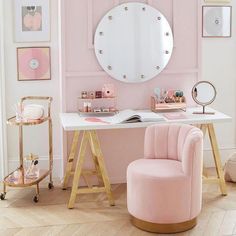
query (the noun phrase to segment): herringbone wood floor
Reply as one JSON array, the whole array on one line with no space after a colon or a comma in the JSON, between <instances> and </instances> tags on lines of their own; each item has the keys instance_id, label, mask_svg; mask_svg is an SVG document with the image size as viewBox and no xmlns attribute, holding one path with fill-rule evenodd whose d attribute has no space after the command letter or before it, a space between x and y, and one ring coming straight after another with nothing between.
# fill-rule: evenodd
<instances>
[{"instance_id":1,"label":"herringbone wood floor","mask_svg":"<svg viewBox=\"0 0 236 236\"><path fill-rule=\"evenodd\" d=\"M36 204L31 201L34 194L34 188L24 189L9 189L6 201L0 201L0 236L20 235L25 236L49 236L54 235L69 236L73 235L84 236L140 236L155 235L140 230L131 225L126 205L126 184L113 185L113 190L117 206L109 207L105 194L81 195L78 199L74 210L67 210L66 204L69 198L70 190L64 191L60 189L60 185L57 185L52 191L45 188L41 189L40 201ZM218 185L210 184L212 185L204 185L203 202L203 209L198 221L198 225L190 231L180 234L175 235L194 236L236 235L236 184L228 184L229 195L225 197L219 195Z\"/></svg>"}]
</instances>

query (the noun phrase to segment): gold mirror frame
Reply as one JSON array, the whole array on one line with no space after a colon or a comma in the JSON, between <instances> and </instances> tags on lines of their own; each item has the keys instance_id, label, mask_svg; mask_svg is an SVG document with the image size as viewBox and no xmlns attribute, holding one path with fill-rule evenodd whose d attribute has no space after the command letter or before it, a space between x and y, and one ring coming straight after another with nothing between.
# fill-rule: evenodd
<instances>
[{"instance_id":1,"label":"gold mirror frame","mask_svg":"<svg viewBox=\"0 0 236 236\"><path fill-rule=\"evenodd\" d=\"M215 86L210 82L208 81L201 81L197 82L193 87L192 90L192 97L193 99L197 104L202 106L203 107L203 111L201 112L193 112L193 114L216 114L213 112L206 112L205 109L206 106L212 104L214 101L216 97L217 93ZM200 84L205 84L203 83L208 84L212 87L214 91L214 95L213 97L210 101L203 103L204 102L199 102L196 97L195 95L197 87Z\"/></svg>"}]
</instances>

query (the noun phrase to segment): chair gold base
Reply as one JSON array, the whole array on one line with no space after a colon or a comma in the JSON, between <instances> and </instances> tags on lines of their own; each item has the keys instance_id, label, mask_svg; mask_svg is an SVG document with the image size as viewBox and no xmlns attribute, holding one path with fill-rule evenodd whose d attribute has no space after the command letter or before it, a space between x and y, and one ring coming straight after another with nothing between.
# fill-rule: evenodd
<instances>
[{"instance_id":1,"label":"chair gold base","mask_svg":"<svg viewBox=\"0 0 236 236\"><path fill-rule=\"evenodd\" d=\"M183 232L192 229L197 223L197 217L191 220L185 222L170 224L163 224L153 223L141 220L132 216L131 215L131 220L132 224L138 228L148 232L164 234L177 233Z\"/></svg>"}]
</instances>

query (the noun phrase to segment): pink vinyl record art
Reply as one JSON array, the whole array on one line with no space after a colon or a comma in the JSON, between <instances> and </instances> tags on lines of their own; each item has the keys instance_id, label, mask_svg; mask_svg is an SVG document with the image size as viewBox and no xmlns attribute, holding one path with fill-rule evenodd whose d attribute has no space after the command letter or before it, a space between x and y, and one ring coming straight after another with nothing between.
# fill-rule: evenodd
<instances>
[{"instance_id":1,"label":"pink vinyl record art","mask_svg":"<svg viewBox=\"0 0 236 236\"><path fill-rule=\"evenodd\" d=\"M49 80L50 78L50 48L48 47L41 47L39 48L33 47L31 48L19 48L17 49L18 69L18 79L19 81L38 80Z\"/></svg>"}]
</instances>

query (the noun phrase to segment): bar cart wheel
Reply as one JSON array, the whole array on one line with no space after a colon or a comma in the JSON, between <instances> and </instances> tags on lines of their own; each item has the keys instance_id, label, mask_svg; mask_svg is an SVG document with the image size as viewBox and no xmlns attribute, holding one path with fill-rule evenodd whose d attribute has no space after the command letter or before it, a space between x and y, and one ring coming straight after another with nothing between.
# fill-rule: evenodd
<instances>
[{"instance_id":1,"label":"bar cart wheel","mask_svg":"<svg viewBox=\"0 0 236 236\"><path fill-rule=\"evenodd\" d=\"M53 189L54 187L53 182L49 182L48 187L48 189Z\"/></svg>"},{"instance_id":2,"label":"bar cart wheel","mask_svg":"<svg viewBox=\"0 0 236 236\"><path fill-rule=\"evenodd\" d=\"M0 195L0 199L3 200L5 200L6 193L1 193Z\"/></svg>"},{"instance_id":3,"label":"bar cart wheel","mask_svg":"<svg viewBox=\"0 0 236 236\"><path fill-rule=\"evenodd\" d=\"M40 198L36 195L35 197L34 195L33 201L36 203L38 203L39 199Z\"/></svg>"}]
</instances>

